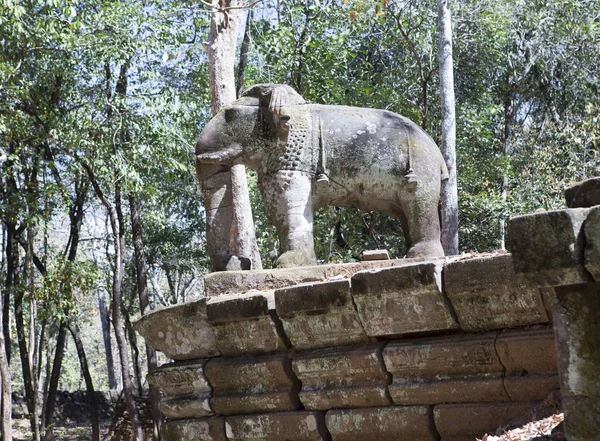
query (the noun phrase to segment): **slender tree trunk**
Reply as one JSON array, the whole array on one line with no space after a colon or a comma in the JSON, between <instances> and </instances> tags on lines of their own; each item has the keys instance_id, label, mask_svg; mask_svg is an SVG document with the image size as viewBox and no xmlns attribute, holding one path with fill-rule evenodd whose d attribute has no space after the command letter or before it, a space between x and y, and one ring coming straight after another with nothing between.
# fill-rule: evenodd
<instances>
[{"instance_id":1,"label":"slender tree trunk","mask_svg":"<svg viewBox=\"0 0 600 441\"><path fill-rule=\"evenodd\" d=\"M90 165L84 162L80 162L87 174L96 195L106 210L113 239L114 248L112 294L112 321L119 353L125 403L131 422L134 441L143 441L143 432L133 392L131 377L129 369L129 357L121 306L121 295L124 270L126 245L125 240L125 221L122 210L122 202L120 181L115 170L114 189L114 205L106 198ZM113 116L112 105L111 70L109 64L105 65L106 80L107 118L110 122ZM127 64L122 67L116 88L117 92L125 95L127 75Z\"/></svg>"},{"instance_id":2,"label":"slender tree trunk","mask_svg":"<svg viewBox=\"0 0 600 441\"><path fill-rule=\"evenodd\" d=\"M295 87L299 94L303 94L302 81L302 75L304 64L304 60L307 42L308 33L312 15L310 7L311 5L311 0L305 0L304 9L305 18L301 34L298 40L298 45L296 49L295 58L297 57L297 65L294 77Z\"/></svg>"},{"instance_id":3,"label":"slender tree trunk","mask_svg":"<svg viewBox=\"0 0 600 441\"><path fill-rule=\"evenodd\" d=\"M0 333L0 382L2 390L1 395L2 402L1 409L1 441L12 441L12 414L11 377L5 349L4 333ZM0 302L3 302L4 297L0 295ZM1 316L0 320L4 320Z\"/></svg>"},{"instance_id":4,"label":"slender tree trunk","mask_svg":"<svg viewBox=\"0 0 600 441\"><path fill-rule=\"evenodd\" d=\"M253 17L253 11L250 7L247 14L243 39L240 50L240 56L238 65L238 69L236 85L237 97L239 98L244 90L245 78L245 74L248 61L248 53L250 41L250 36L251 28Z\"/></svg>"},{"instance_id":5,"label":"slender tree trunk","mask_svg":"<svg viewBox=\"0 0 600 441\"><path fill-rule=\"evenodd\" d=\"M449 178L442 182L441 195L441 222L442 226L441 241L446 255L453 255L458 254L458 199L455 143L456 145L456 123L452 47L452 36L450 0L438 0L439 53L442 120L442 153L448 169Z\"/></svg>"},{"instance_id":6,"label":"slender tree trunk","mask_svg":"<svg viewBox=\"0 0 600 441\"><path fill-rule=\"evenodd\" d=\"M235 269L261 269L262 265L256 241L245 171L245 166L237 165L230 168L198 165L197 172L201 180L207 215L207 247L214 269L218 270ZM236 91L234 69L237 35L242 13L239 0L212 0L210 40L206 45L208 57L212 115L216 115L220 109L236 99ZM229 250L223 249L229 246ZM222 196L223 191L227 194Z\"/></svg>"},{"instance_id":7,"label":"slender tree trunk","mask_svg":"<svg viewBox=\"0 0 600 441\"><path fill-rule=\"evenodd\" d=\"M46 441L54 440L53 425L54 414L56 402L56 398L60 376L60 375L66 342L66 334L67 330L65 322L61 321L58 332L56 343L55 354L49 384L43 421L46 429L44 439Z\"/></svg>"},{"instance_id":8,"label":"slender tree trunk","mask_svg":"<svg viewBox=\"0 0 600 441\"><path fill-rule=\"evenodd\" d=\"M33 382L33 375L29 361L29 354L28 350L23 307L25 286L19 286L18 279L15 273L13 280L15 289L14 294L14 303L15 325L23 378L26 399L33 439L34 441L39 440L39 430L35 404L36 398L35 396L36 392ZM8 240L14 243L11 246L13 254L12 260L18 266L18 245L16 237L14 236Z\"/></svg>"},{"instance_id":9,"label":"slender tree trunk","mask_svg":"<svg viewBox=\"0 0 600 441\"><path fill-rule=\"evenodd\" d=\"M133 326L130 321L127 313L123 314L125 325L125 333L128 338L131 351L133 370L134 370L135 386L137 390L137 393L140 398L143 397L143 384L140 365L140 354L136 339L136 335Z\"/></svg>"},{"instance_id":10,"label":"slender tree trunk","mask_svg":"<svg viewBox=\"0 0 600 441\"><path fill-rule=\"evenodd\" d=\"M149 304L147 288L147 269L146 256L144 250L141 218L139 205L135 196L132 192L129 197L130 211L135 258L136 276L136 284L141 315L145 315L149 308ZM160 393L155 386L149 385L149 397L152 409L153 425L153 436L155 441L160 441L160 428L164 418L160 409ZM155 351L146 344L145 346L146 350L148 369L148 373L153 373L157 366L157 363Z\"/></svg>"},{"instance_id":11,"label":"slender tree trunk","mask_svg":"<svg viewBox=\"0 0 600 441\"><path fill-rule=\"evenodd\" d=\"M27 231L27 239L26 262L25 268L28 281L29 299L29 335L28 358L31 374L31 388L33 392L32 401L32 426L34 427L33 436L33 440L40 440L39 409L38 378L39 375L37 351L38 353L38 336L36 319L37 317L37 306L35 298L35 289L33 265L33 259L34 253L33 246L34 232L32 228L28 226Z\"/></svg>"},{"instance_id":12,"label":"slender tree trunk","mask_svg":"<svg viewBox=\"0 0 600 441\"><path fill-rule=\"evenodd\" d=\"M513 88L510 73L507 80L508 90L504 105L505 122L504 133L504 150L505 160L507 161L512 151L512 143L513 129L516 119L516 108L514 98ZM502 202L505 203L508 197L510 181L507 169L503 175L501 198ZM505 219L501 217L499 224L500 234L501 238L500 249L506 249L506 242Z\"/></svg>"},{"instance_id":13,"label":"slender tree trunk","mask_svg":"<svg viewBox=\"0 0 600 441\"><path fill-rule=\"evenodd\" d=\"M79 358L81 370L86 386L86 395L91 413L92 437L92 441L100 441L100 421L93 383L90 373L84 346L81 340L79 328L72 318L68 324L69 330L73 338Z\"/></svg>"},{"instance_id":14,"label":"slender tree trunk","mask_svg":"<svg viewBox=\"0 0 600 441\"><path fill-rule=\"evenodd\" d=\"M52 426L53 422L56 398L64 354L66 342L67 325L64 319L60 323L58 333L52 371L45 400L46 400L43 413L43 424L47 429L43 440L48 441L55 439ZM68 262L74 262L77 255L81 228L84 216L84 207L89 186L83 181L75 181L75 193L73 199L73 204L69 212L70 226L70 231L68 243L65 253ZM45 275L46 269L40 261L33 259L41 274Z\"/></svg>"},{"instance_id":15,"label":"slender tree trunk","mask_svg":"<svg viewBox=\"0 0 600 441\"><path fill-rule=\"evenodd\" d=\"M125 334L125 326L121 309L121 299L122 283L124 276L125 252L125 221L122 213L120 185L118 181L115 184L115 208L114 212L115 222L111 221L114 226L115 248L114 269L112 295L112 310L113 324L119 352L123 385L123 390L126 406L129 413L134 435L136 441L143 441L143 432L133 393L133 389L129 366L129 358L127 344L127 340Z\"/></svg>"},{"instance_id":16,"label":"slender tree trunk","mask_svg":"<svg viewBox=\"0 0 600 441\"><path fill-rule=\"evenodd\" d=\"M108 385L112 394L117 390L117 384L115 376L114 359L113 357L112 346L110 331L110 322L109 311L103 291L99 289L97 293L103 338L107 367Z\"/></svg>"}]
</instances>

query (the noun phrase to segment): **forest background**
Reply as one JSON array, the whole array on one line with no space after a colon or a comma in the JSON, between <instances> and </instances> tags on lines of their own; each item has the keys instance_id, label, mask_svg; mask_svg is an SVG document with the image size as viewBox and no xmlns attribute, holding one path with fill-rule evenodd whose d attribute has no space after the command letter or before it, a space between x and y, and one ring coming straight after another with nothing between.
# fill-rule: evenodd
<instances>
[{"instance_id":1,"label":"forest background","mask_svg":"<svg viewBox=\"0 0 600 441\"><path fill-rule=\"evenodd\" d=\"M140 393L147 387L144 377L146 353L130 324L142 311L202 296L202 276L209 268L205 247L205 217L193 160L195 141L211 114L207 56L202 44L209 38L210 5L202 1L0 0L0 215L2 219L0 274L2 321L0 360L3 394L11 390L25 393L35 438L41 437L53 419L56 390L120 390L123 379L133 372L133 388ZM460 251L481 252L504 248L508 241L501 227L512 215L564 207L562 190L571 183L600 173L600 4L597 0L457 0L452 3L454 75L456 97ZM236 75L238 92L255 83L289 83L310 102L381 108L403 114L418 123L441 145L441 121L436 0L263 0L244 7L245 25L240 33ZM316 251L320 262L347 262L359 259L363 249L387 248L393 257L403 257L404 245L399 221L379 214L326 207L315 218ZM258 242L265 268L278 256L275 230L267 223L254 175L249 171L249 185ZM124 336L114 335L109 322L123 320Z\"/></svg>"}]
</instances>

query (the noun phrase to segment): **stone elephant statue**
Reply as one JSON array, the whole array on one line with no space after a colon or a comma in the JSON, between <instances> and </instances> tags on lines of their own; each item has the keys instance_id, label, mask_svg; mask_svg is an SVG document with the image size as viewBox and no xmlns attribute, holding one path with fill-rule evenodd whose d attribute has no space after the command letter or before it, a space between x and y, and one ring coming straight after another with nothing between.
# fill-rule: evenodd
<instances>
[{"instance_id":1,"label":"stone elephant statue","mask_svg":"<svg viewBox=\"0 0 600 441\"><path fill-rule=\"evenodd\" d=\"M313 236L313 214L321 206L351 207L380 212L396 217L400 220L408 245L407 257L431 257L444 255L440 240L439 206L441 181L448 177L445 163L436 144L421 128L407 118L385 110L332 105L307 104L301 96L287 85L260 84L249 88L240 98L219 112L205 127L196 145L196 167L212 164L228 165L243 164L257 171L259 186L263 196L268 218L276 227L280 243L280 255L276 263L277 268L316 264Z\"/></svg>"}]
</instances>

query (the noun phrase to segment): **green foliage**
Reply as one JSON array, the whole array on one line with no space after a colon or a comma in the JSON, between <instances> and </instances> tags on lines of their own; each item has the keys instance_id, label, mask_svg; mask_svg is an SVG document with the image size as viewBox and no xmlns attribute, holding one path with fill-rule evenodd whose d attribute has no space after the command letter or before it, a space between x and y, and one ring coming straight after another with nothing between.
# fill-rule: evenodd
<instances>
[{"instance_id":1,"label":"green foliage","mask_svg":"<svg viewBox=\"0 0 600 441\"><path fill-rule=\"evenodd\" d=\"M46 320L51 318L61 321L65 319L76 310L77 305L76 296L76 292L89 292L93 290L98 282L99 277L98 268L93 262L87 261L83 261L73 262L67 261L61 265L49 268L44 276L40 285L36 287L35 298L45 306L41 311L41 318Z\"/></svg>"}]
</instances>

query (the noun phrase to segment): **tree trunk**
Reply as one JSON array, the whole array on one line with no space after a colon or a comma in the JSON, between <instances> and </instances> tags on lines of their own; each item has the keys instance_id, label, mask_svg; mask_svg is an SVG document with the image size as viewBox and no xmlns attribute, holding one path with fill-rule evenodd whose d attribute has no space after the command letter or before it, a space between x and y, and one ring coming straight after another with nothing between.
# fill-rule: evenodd
<instances>
[{"instance_id":1,"label":"tree trunk","mask_svg":"<svg viewBox=\"0 0 600 441\"><path fill-rule=\"evenodd\" d=\"M63 320L61 321L57 337L54 360L51 374L49 382L48 392L47 396L43 421L46 429L44 439L46 441L54 440L53 427L52 428L58 386L66 341L66 326Z\"/></svg>"},{"instance_id":2,"label":"tree trunk","mask_svg":"<svg viewBox=\"0 0 600 441\"><path fill-rule=\"evenodd\" d=\"M143 441L143 432L133 393L133 389L131 377L129 369L129 358L124 324L121 309L121 297L122 283L124 275L125 255L125 228L124 219L121 206L121 196L120 185L117 180L114 185L115 189L115 209L113 213L111 223L115 245L114 269L112 293L112 308L113 324L119 352L124 396L127 409L129 413L133 432L136 441Z\"/></svg>"},{"instance_id":3,"label":"tree trunk","mask_svg":"<svg viewBox=\"0 0 600 441\"><path fill-rule=\"evenodd\" d=\"M86 386L86 394L91 413L92 437L92 441L100 441L100 421L93 383L90 373L84 347L80 337L80 330L72 318L68 325L69 330L73 338L79 358L81 370Z\"/></svg>"},{"instance_id":4,"label":"tree trunk","mask_svg":"<svg viewBox=\"0 0 600 441\"><path fill-rule=\"evenodd\" d=\"M253 18L253 11L250 7L247 14L245 26L244 35L242 43L240 50L240 57L238 65L238 69L236 85L237 97L240 97L244 89L245 79L245 75L248 59L248 54L250 39L251 26Z\"/></svg>"},{"instance_id":5,"label":"tree trunk","mask_svg":"<svg viewBox=\"0 0 600 441\"><path fill-rule=\"evenodd\" d=\"M110 322L109 311L103 291L99 289L97 293L98 297L99 310L103 335L103 339L106 357L108 382L109 389L113 394L117 389L117 384L115 376L114 360L113 356L110 329Z\"/></svg>"},{"instance_id":6,"label":"tree trunk","mask_svg":"<svg viewBox=\"0 0 600 441\"><path fill-rule=\"evenodd\" d=\"M249 269L261 269L262 265L256 241L244 165L236 165L230 168L199 165L197 169L202 186L207 216L207 247L214 270ZM210 41L206 45L208 57L211 94L211 108L213 116L222 108L236 99L236 89L234 67L237 37L242 11L238 0L212 0L213 9L211 15ZM229 245L229 250L222 249Z\"/></svg>"},{"instance_id":7,"label":"tree trunk","mask_svg":"<svg viewBox=\"0 0 600 441\"><path fill-rule=\"evenodd\" d=\"M456 142L456 126L452 47L452 36L450 0L438 0L439 55L442 122L442 153L448 169L449 178L442 182L441 195L441 241L446 255L458 255L458 204L456 158L455 146Z\"/></svg>"},{"instance_id":8,"label":"tree trunk","mask_svg":"<svg viewBox=\"0 0 600 441\"><path fill-rule=\"evenodd\" d=\"M4 332L0 333L0 382L2 390L1 395L2 402L1 411L1 421L2 441L12 441L12 415L11 376L5 350ZM4 298L0 295L0 302L3 302ZM1 316L0 320L4 320Z\"/></svg>"},{"instance_id":9,"label":"tree trunk","mask_svg":"<svg viewBox=\"0 0 600 441\"><path fill-rule=\"evenodd\" d=\"M13 280L14 285L14 304L15 324L21 364L26 399L33 439L35 441L39 440L39 429L35 395L37 393L34 387L33 380L33 374L31 368L27 343L27 338L25 330L25 324L23 308L24 294L24 286L18 286L18 280L15 273ZM18 245L16 237L13 237L8 240L14 243L10 246L14 250L12 259L14 263L18 264Z\"/></svg>"},{"instance_id":10,"label":"tree trunk","mask_svg":"<svg viewBox=\"0 0 600 441\"><path fill-rule=\"evenodd\" d=\"M135 331L130 321L127 313L124 314L125 327L125 331L127 336L129 340L129 345L131 349L132 361L133 369L134 371L135 385L137 389L137 393L140 398L143 397L143 384L140 365L140 356L139 349L137 344Z\"/></svg>"},{"instance_id":11,"label":"tree trunk","mask_svg":"<svg viewBox=\"0 0 600 441\"><path fill-rule=\"evenodd\" d=\"M509 73L507 81L508 89L504 104L505 123L504 132L504 150L505 160L509 160L508 159L512 150L512 141L513 129L516 119L516 108L514 99L513 86L511 79L511 75ZM508 193L510 182L508 170L504 170L501 195L502 202L505 203L508 197ZM501 217L499 224L500 234L501 238L500 249L505 250L506 248L506 242L505 219Z\"/></svg>"},{"instance_id":12,"label":"tree trunk","mask_svg":"<svg viewBox=\"0 0 600 441\"><path fill-rule=\"evenodd\" d=\"M136 284L138 295L140 311L143 316L148 312L149 306L147 287L147 266L143 243L143 236L140 211L139 205L134 194L130 193L129 198L131 223L132 227L132 236L134 247L136 274ZM160 441L160 428L164 419L159 407L160 405L160 393L155 386L149 384L149 397L152 409L153 425L153 437L155 441ZM156 354L153 349L145 344L148 368L148 373L153 373L157 366Z\"/></svg>"}]
</instances>

